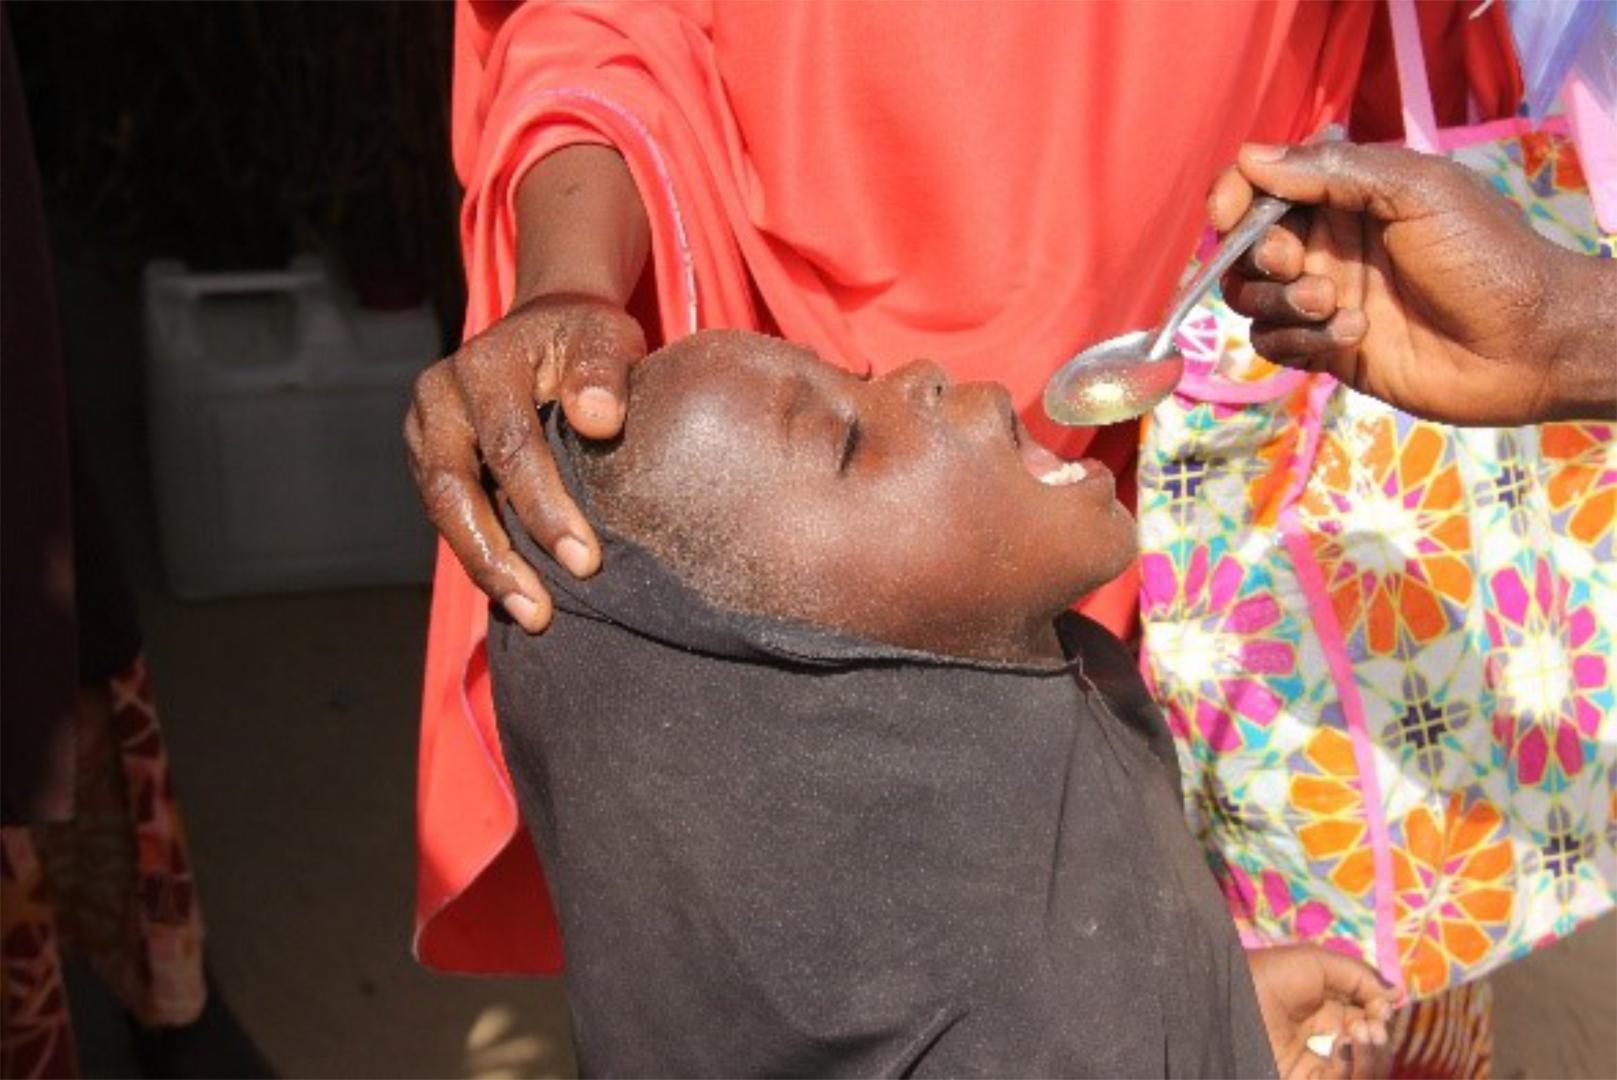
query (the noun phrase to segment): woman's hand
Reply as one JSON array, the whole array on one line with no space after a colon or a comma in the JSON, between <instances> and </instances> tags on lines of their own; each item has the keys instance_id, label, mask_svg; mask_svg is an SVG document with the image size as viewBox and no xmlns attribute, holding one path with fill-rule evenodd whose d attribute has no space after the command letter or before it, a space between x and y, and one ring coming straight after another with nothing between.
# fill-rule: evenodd
<instances>
[{"instance_id":1,"label":"woman's hand","mask_svg":"<svg viewBox=\"0 0 1617 1080\"><path fill-rule=\"evenodd\" d=\"M1313 945L1292 945L1247 952L1263 1018L1282 1078L1363 1077L1386 1075L1388 1038L1387 1027L1393 1007L1393 992L1382 983L1371 968L1359 961Z\"/></svg>"},{"instance_id":2,"label":"woman's hand","mask_svg":"<svg viewBox=\"0 0 1617 1080\"><path fill-rule=\"evenodd\" d=\"M1253 318L1252 343L1260 354L1280 364L1329 373L1347 385L1416 415L1453 424L1506 425L1617 413L1611 348L1600 343L1617 317L1617 267L1568 252L1533 233L1517 209L1472 172L1445 159L1396 148L1335 143L1295 147L1248 146L1215 185L1208 204L1214 226L1227 231L1246 210L1256 187L1293 201L1300 207L1267 234L1224 280L1225 297L1234 309Z\"/></svg>"},{"instance_id":3,"label":"woman's hand","mask_svg":"<svg viewBox=\"0 0 1617 1080\"><path fill-rule=\"evenodd\" d=\"M629 366L647 352L641 325L619 307L600 300L563 295L538 298L517 308L418 377L404 430L412 470L429 516L475 582L531 633L544 629L551 617L551 602L534 569L515 551L481 479L484 466L531 536L574 574L584 577L599 568L599 540L566 490L546 440L536 405L559 400L570 424L586 438L611 438L621 430Z\"/></svg>"},{"instance_id":4,"label":"woman's hand","mask_svg":"<svg viewBox=\"0 0 1617 1080\"><path fill-rule=\"evenodd\" d=\"M629 367L648 351L643 328L624 310L647 264L650 236L646 213L625 161L612 147L581 143L552 152L527 172L515 191L516 249L515 302L505 316L419 377L403 429L412 470L429 516L472 579L530 633L546 628L553 605L537 574L514 549L483 481L483 468L536 542L577 576L592 574L600 563L599 541L562 483L538 416L538 405L558 400L570 425L585 438L608 439L620 433L626 409Z\"/></svg>"}]
</instances>

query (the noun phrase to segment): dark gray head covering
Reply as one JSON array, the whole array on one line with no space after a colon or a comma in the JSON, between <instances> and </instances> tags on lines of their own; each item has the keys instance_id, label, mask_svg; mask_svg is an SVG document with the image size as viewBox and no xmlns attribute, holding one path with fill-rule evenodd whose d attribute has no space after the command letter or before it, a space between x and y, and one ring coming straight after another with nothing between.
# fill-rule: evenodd
<instances>
[{"instance_id":1,"label":"dark gray head covering","mask_svg":"<svg viewBox=\"0 0 1617 1080\"><path fill-rule=\"evenodd\" d=\"M985 664L907 651L794 622L723 611L706 602L649 552L603 530L603 571L580 582L519 536L520 551L541 570L558 608L550 630L532 638L495 613L489 651L504 753L561 916L575 1043L586 1075L1264 1075L1274 1071L1243 958L1223 903L1181 818L1171 743L1125 649L1099 626L1072 616L1059 625L1071 663L1040 667ZM580 490L553 417L547 430L571 488Z\"/></svg>"}]
</instances>

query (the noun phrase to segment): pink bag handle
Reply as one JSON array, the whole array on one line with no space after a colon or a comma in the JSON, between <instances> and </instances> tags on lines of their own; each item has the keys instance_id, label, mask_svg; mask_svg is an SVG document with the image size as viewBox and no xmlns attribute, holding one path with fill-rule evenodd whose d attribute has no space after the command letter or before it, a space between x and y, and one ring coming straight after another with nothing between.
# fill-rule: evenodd
<instances>
[{"instance_id":1,"label":"pink bag handle","mask_svg":"<svg viewBox=\"0 0 1617 1080\"><path fill-rule=\"evenodd\" d=\"M1582 164L1599 227L1607 233L1617 233L1617 115L1603 107L1595 91L1587 85L1575 67L1562 87L1561 97Z\"/></svg>"},{"instance_id":2,"label":"pink bag handle","mask_svg":"<svg viewBox=\"0 0 1617 1080\"><path fill-rule=\"evenodd\" d=\"M1606 232L1617 232L1617 118L1608 113L1574 68L1560 92L1573 139L1582 158L1598 225ZM1414 0L1387 0L1399 85L1406 146L1423 152L1440 153L1446 148L1435 115ZM1532 128L1532 122L1518 119L1513 123L1524 128ZM1553 119L1544 126L1553 129L1556 123Z\"/></svg>"},{"instance_id":3,"label":"pink bag handle","mask_svg":"<svg viewBox=\"0 0 1617 1080\"><path fill-rule=\"evenodd\" d=\"M1388 9L1399 87L1406 146L1427 153L1440 153L1439 129L1435 115L1414 0L1388 0Z\"/></svg>"}]
</instances>

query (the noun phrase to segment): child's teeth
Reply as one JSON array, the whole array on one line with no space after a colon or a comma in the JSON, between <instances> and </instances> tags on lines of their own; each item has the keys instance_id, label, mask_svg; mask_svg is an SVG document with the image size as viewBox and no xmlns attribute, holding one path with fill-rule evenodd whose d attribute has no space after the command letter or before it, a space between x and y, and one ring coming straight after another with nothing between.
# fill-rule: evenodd
<instances>
[{"instance_id":1,"label":"child's teeth","mask_svg":"<svg viewBox=\"0 0 1617 1080\"><path fill-rule=\"evenodd\" d=\"M1087 468L1080 462L1075 461L1066 463L1040 477L1040 483L1051 486L1059 486L1078 482L1087 476Z\"/></svg>"}]
</instances>

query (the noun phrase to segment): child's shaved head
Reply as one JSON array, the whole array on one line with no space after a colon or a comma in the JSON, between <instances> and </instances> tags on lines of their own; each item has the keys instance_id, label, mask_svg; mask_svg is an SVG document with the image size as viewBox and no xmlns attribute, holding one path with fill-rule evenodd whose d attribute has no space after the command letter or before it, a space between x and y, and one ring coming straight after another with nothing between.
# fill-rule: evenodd
<instances>
[{"instance_id":1,"label":"child's shaved head","mask_svg":"<svg viewBox=\"0 0 1617 1080\"><path fill-rule=\"evenodd\" d=\"M746 552L719 512L706 515L698 510L694 492L680 489L700 486L702 476L673 477L660 470L636 468L621 438L607 441L585 440L566 428L565 439L597 520L609 529L651 551L714 605L738 611L786 615L792 598L775 585L780 576L761 572L761 553ZM633 402L641 392L632 370L629 400Z\"/></svg>"},{"instance_id":2,"label":"child's shaved head","mask_svg":"<svg viewBox=\"0 0 1617 1080\"><path fill-rule=\"evenodd\" d=\"M1133 523L1114 497L1111 476L1095 464L1064 468L1023 431L1002 388L992 384L950 385L938 368L916 364L869 382L818 360L811 352L762 335L714 331L683 339L635 366L623 436L606 444L568 437L578 473L601 524L652 551L713 602L726 608L814 622L903 646L989 659L1014 659L1051 652L1053 617L1079 596L1119 573L1134 555Z\"/></svg>"}]
</instances>

